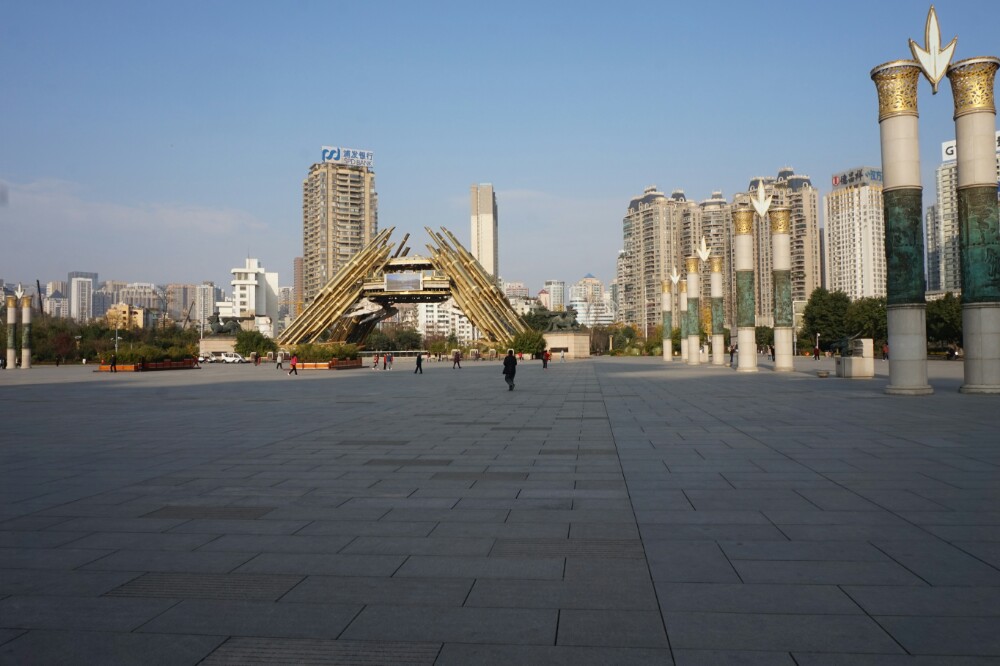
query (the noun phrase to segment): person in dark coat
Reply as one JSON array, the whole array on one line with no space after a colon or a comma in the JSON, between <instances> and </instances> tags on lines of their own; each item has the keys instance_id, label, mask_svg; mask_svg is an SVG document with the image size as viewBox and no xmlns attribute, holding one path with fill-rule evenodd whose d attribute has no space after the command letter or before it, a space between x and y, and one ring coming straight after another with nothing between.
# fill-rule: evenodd
<instances>
[{"instance_id":1,"label":"person in dark coat","mask_svg":"<svg viewBox=\"0 0 1000 666\"><path fill-rule=\"evenodd\" d=\"M422 365L422 353L418 352L416 359L416 366L414 374L418 373L423 374Z\"/></svg>"},{"instance_id":2,"label":"person in dark coat","mask_svg":"<svg viewBox=\"0 0 1000 666\"><path fill-rule=\"evenodd\" d=\"M517 361L513 349L509 349L507 355L504 359L503 364L503 373L505 380L508 385L508 390L511 391L515 388L514 379L516 372Z\"/></svg>"}]
</instances>

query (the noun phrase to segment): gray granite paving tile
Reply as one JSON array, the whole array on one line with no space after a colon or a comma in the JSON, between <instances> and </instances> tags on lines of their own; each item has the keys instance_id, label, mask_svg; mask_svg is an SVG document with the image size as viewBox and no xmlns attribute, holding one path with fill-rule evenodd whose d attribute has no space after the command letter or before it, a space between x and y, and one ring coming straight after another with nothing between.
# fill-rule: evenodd
<instances>
[{"instance_id":1,"label":"gray granite paving tile","mask_svg":"<svg viewBox=\"0 0 1000 666\"><path fill-rule=\"evenodd\" d=\"M5 548L52 548L72 543L88 535L90 533L82 532L30 531L9 531L0 533L0 547ZM82 546L86 548L91 546Z\"/></svg>"},{"instance_id":2,"label":"gray granite paving tile","mask_svg":"<svg viewBox=\"0 0 1000 666\"><path fill-rule=\"evenodd\" d=\"M982 656L1000 657L1000 617L946 617L934 616L916 617L878 616L874 618L911 654L933 655Z\"/></svg>"},{"instance_id":3,"label":"gray granite paving tile","mask_svg":"<svg viewBox=\"0 0 1000 666\"><path fill-rule=\"evenodd\" d=\"M795 666L796 662L788 652L749 651L696 650L673 650L676 666Z\"/></svg>"},{"instance_id":4,"label":"gray granite paving tile","mask_svg":"<svg viewBox=\"0 0 1000 666\"><path fill-rule=\"evenodd\" d=\"M0 629L0 646L24 634L26 630L8 629ZM0 650L0 659L2 659L6 651Z\"/></svg>"},{"instance_id":5,"label":"gray granite paving tile","mask_svg":"<svg viewBox=\"0 0 1000 666\"><path fill-rule=\"evenodd\" d=\"M353 664L395 664L411 666L429 666L433 663L441 648L439 643L414 643L304 639L232 637L204 660L198 666L243 666L247 664L302 664L312 666L341 666Z\"/></svg>"},{"instance_id":6,"label":"gray granite paving tile","mask_svg":"<svg viewBox=\"0 0 1000 666\"><path fill-rule=\"evenodd\" d=\"M804 511L766 510L762 513L768 520L780 526L791 525L845 525L849 526L864 525L897 525L908 526L907 521L896 514L884 510L862 511Z\"/></svg>"},{"instance_id":7,"label":"gray granite paving tile","mask_svg":"<svg viewBox=\"0 0 1000 666\"><path fill-rule=\"evenodd\" d=\"M565 581L599 581L603 583L624 585L643 584L650 584L650 572L646 561L639 559L616 559L612 560L596 558L567 557L565 562L564 577Z\"/></svg>"},{"instance_id":8,"label":"gray granite paving tile","mask_svg":"<svg viewBox=\"0 0 1000 666\"><path fill-rule=\"evenodd\" d=\"M992 525L940 526L935 525L931 525L924 528L929 532L947 541L996 542L1000 542L1000 526Z\"/></svg>"},{"instance_id":9,"label":"gray granite paving tile","mask_svg":"<svg viewBox=\"0 0 1000 666\"><path fill-rule=\"evenodd\" d=\"M611 610L649 610L657 607L653 589L648 580L625 581L613 580L551 581L525 580L499 580L479 579L474 585L465 605L472 607L545 608Z\"/></svg>"},{"instance_id":10,"label":"gray granite paving tile","mask_svg":"<svg viewBox=\"0 0 1000 666\"><path fill-rule=\"evenodd\" d=\"M953 545L996 568L1000 569L1000 542L954 542Z\"/></svg>"},{"instance_id":11,"label":"gray granite paving tile","mask_svg":"<svg viewBox=\"0 0 1000 666\"><path fill-rule=\"evenodd\" d=\"M1000 617L1000 587L944 587L844 586L843 591L850 595L869 615L916 616L985 617Z\"/></svg>"},{"instance_id":12,"label":"gray granite paving tile","mask_svg":"<svg viewBox=\"0 0 1000 666\"><path fill-rule=\"evenodd\" d=\"M562 578L564 563L563 558L534 558L464 557L410 556L394 575L398 577L483 578L512 578L554 580Z\"/></svg>"},{"instance_id":13,"label":"gray granite paving tile","mask_svg":"<svg viewBox=\"0 0 1000 666\"><path fill-rule=\"evenodd\" d=\"M825 654L800 652L796 651L792 654L798 666L991 666L996 664L996 659L988 657L967 657L951 655L944 657L877 654L878 655L850 654Z\"/></svg>"},{"instance_id":14,"label":"gray granite paving tile","mask_svg":"<svg viewBox=\"0 0 1000 666\"><path fill-rule=\"evenodd\" d=\"M689 583L672 583L656 582L656 589L660 607L665 613L690 611L728 613L795 614L809 615L830 614L852 615L864 612L841 589L832 585L737 584Z\"/></svg>"},{"instance_id":15,"label":"gray granite paving tile","mask_svg":"<svg viewBox=\"0 0 1000 666\"><path fill-rule=\"evenodd\" d=\"M740 542L720 541L719 545L731 560L805 561L840 561L844 562L857 561L886 561L890 558L883 552L867 542L835 541L752 541Z\"/></svg>"},{"instance_id":16,"label":"gray granite paving tile","mask_svg":"<svg viewBox=\"0 0 1000 666\"><path fill-rule=\"evenodd\" d=\"M743 581L747 583L776 583L806 585L926 585L924 581L896 562L888 561L875 562L867 561L765 561L733 560L732 564Z\"/></svg>"},{"instance_id":17,"label":"gray granite paving tile","mask_svg":"<svg viewBox=\"0 0 1000 666\"><path fill-rule=\"evenodd\" d=\"M942 542L912 541L893 541L877 540L872 543L889 556L932 585L955 585L1000 586L1000 571L993 567L978 560L954 546Z\"/></svg>"},{"instance_id":18,"label":"gray granite paving tile","mask_svg":"<svg viewBox=\"0 0 1000 666\"><path fill-rule=\"evenodd\" d=\"M99 597L94 598L62 596L13 596L0 600L0 626L8 628L35 629L106 631L131 631L175 604L175 600L132 599Z\"/></svg>"},{"instance_id":19,"label":"gray granite paving tile","mask_svg":"<svg viewBox=\"0 0 1000 666\"><path fill-rule=\"evenodd\" d=\"M490 553L495 541L491 538L434 537L384 537L362 536L356 538L340 552L347 554L410 555L484 556Z\"/></svg>"},{"instance_id":20,"label":"gray granite paving tile","mask_svg":"<svg viewBox=\"0 0 1000 666\"><path fill-rule=\"evenodd\" d=\"M633 523L615 523L611 524L599 523L576 523L571 525L569 537L573 539L587 539L636 540L640 538L638 526Z\"/></svg>"},{"instance_id":21,"label":"gray granite paving tile","mask_svg":"<svg viewBox=\"0 0 1000 666\"><path fill-rule=\"evenodd\" d=\"M79 517L57 524L58 531L69 531L90 533L95 532L164 532L185 522L183 519L128 518L113 518Z\"/></svg>"},{"instance_id":22,"label":"gray granite paving tile","mask_svg":"<svg viewBox=\"0 0 1000 666\"><path fill-rule=\"evenodd\" d=\"M37 630L31 631L0 647L0 664L43 664L55 666L73 666L83 663L107 666L131 666L139 663L151 666L173 666L177 664L196 664L225 640L223 636L164 636L102 631L50 631Z\"/></svg>"},{"instance_id":23,"label":"gray granite paving tile","mask_svg":"<svg viewBox=\"0 0 1000 666\"><path fill-rule=\"evenodd\" d=\"M70 520L72 518L61 516L51 516L35 514L27 516L21 516L0 522L0 530L7 531L32 531L43 530L53 528Z\"/></svg>"},{"instance_id":24,"label":"gray granite paving tile","mask_svg":"<svg viewBox=\"0 0 1000 666\"><path fill-rule=\"evenodd\" d=\"M473 579L448 578L362 577L309 576L281 598L281 602L363 605L375 604L380 605L459 606L463 605L473 585ZM536 585L540 581L531 581Z\"/></svg>"},{"instance_id":25,"label":"gray granite paving tile","mask_svg":"<svg viewBox=\"0 0 1000 666\"><path fill-rule=\"evenodd\" d=\"M215 539L215 535L205 534L145 533L127 533L111 532L92 534L78 539L69 545L73 548L88 548L110 550L170 550L191 551Z\"/></svg>"},{"instance_id":26,"label":"gray granite paving tile","mask_svg":"<svg viewBox=\"0 0 1000 666\"><path fill-rule=\"evenodd\" d=\"M354 555L302 553L264 553L254 557L234 571L241 573L275 573L309 575L363 576L391 576L407 558L403 556L389 555Z\"/></svg>"},{"instance_id":27,"label":"gray granite paving tile","mask_svg":"<svg viewBox=\"0 0 1000 666\"><path fill-rule=\"evenodd\" d=\"M916 526L904 525L833 524L803 525L781 524L780 529L790 540L797 541L870 541L878 539L895 540L915 540L938 541L934 535Z\"/></svg>"},{"instance_id":28,"label":"gray granite paving tile","mask_svg":"<svg viewBox=\"0 0 1000 666\"><path fill-rule=\"evenodd\" d=\"M463 537L525 539L536 538L546 539L555 538L566 538L570 530L570 525L566 523L525 523L516 524L506 523L439 523L429 535L433 537Z\"/></svg>"},{"instance_id":29,"label":"gray granite paving tile","mask_svg":"<svg viewBox=\"0 0 1000 666\"><path fill-rule=\"evenodd\" d=\"M659 611L615 610L561 610L559 616L557 645L624 647L642 647L665 648L669 646Z\"/></svg>"},{"instance_id":30,"label":"gray granite paving tile","mask_svg":"<svg viewBox=\"0 0 1000 666\"><path fill-rule=\"evenodd\" d=\"M138 631L153 633L305 638L336 638L358 613L362 605L273 603L264 601L204 600L185 600L140 627Z\"/></svg>"},{"instance_id":31,"label":"gray granite paving tile","mask_svg":"<svg viewBox=\"0 0 1000 666\"><path fill-rule=\"evenodd\" d=\"M716 541L725 540L758 541L771 542L784 539L785 535L776 527L772 525L742 525L692 524L688 525L678 524L639 524L643 539L656 540L705 540Z\"/></svg>"},{"instance_id":32,"label":"gray granite paving tile","mask_svg":"<svg viewBox=\"0 0 1000 666\"><path fill-rule=\"evenodd\" d=\"M65 548L0 548L0 568L11 569L21 568L28 569L72 569L104 557L114 551L108 550L90 549Z\"/></svg>"},{"instance_id":33,"label":"gray granite paving tile","mask_svg":"<svg viewBox=\"0 0 1000 666\"><path fill-rule=\"evenodd\" d=\"M435 666L464 666L471 664L490 666L505 664L545 664L555 666L605 666L610 664L625 666L669 666L674 663L668 649L586 647L554 646L488 645L445 643Z\"/></svg>"},{"instance_id":34,"label":"gray granite paving tile","mask_svg":"<svg viewBox=\"0 0 1000 666\"><path fill-rule=\"evenodd\" d=\"M98 596L140 575L138 572L45 571L42 575L38 570L28 569L0 569L0 595L69 596Z\"/></svg>"},{"instance_id":35,"label":"gray granite paving tile","mask_svg":"<svg viewBox=\"0 0 1000 666\"><path fill-rule=\"evenodd\" d=\"M696 510L717 511L748 511L787 510L805 510L818 509L816 505L792 490L754 490L732 489L692 489L684 492Z\"/></svg>"},{"instance_id":36,"label":"gray granite paving tile","mask_svg":"<svg viewBox=\"0 0 1000 666\"><path fill-rule=\"evenodd\" d=\"M664 613L664 619L672 647L676 649L711 649L734 650L805 651L894 654L903 651L887 633L870 618L860 616L797 614L793 615L684 612Z\"/></svg>"},{"instance_id":37,"label":"gray granite paving tile","mask_svg":"<svg viewBox=\"0 0 1000 666\"><path fill-rule=\"evenodd\" d=\"M428 536L438 525L444 525L434 522L400 522L380 521L374 522L352 521L330 521L318 520L310 523L296 532L296 535L388 536Z\"/></svg>"},{"instance_id":38,"label":"gray granite paving tile","mask_svg":"<svg viewBox=\"0 0 1000 666\"><path fill-rule=\"evenodd\" d=\"M771 521L760 512L756 511L706 511L682 510L678 511L660 510L636 510L636 521L643 525L654 524L677 525L770 525Z\"/></svg>"},{"instance_id":39,"label":"gray granite paving tile","mask_svg":"<svg viewBox=\"0 0 1000 666\"><path fill-rule=\"evenodd\" d=\"M421 509L391 509L382 519L386 521L443 522L462 522L483 523L487 522L502 523L507 519L508 510L501 510Z\"/></svg>"},{"instance_id":40,"label":"gray granite paving tile","mask_svg":"<svg viewBox=\"0 0 1000 666\"><path fill-rule=\"evenodd\" d=\"M573 509L573 499L539 498L529 499L519 497L515 499L501 498L462 498L454 507L460 509L497 509L501 510L518 509Z\"/></svg>"},{"instance_id":41,"label":"gray granite paving tile","mask_svg":"<svg viewBox=\"0 0 1000 666\"><path fill-rule=\"evenodd\" d=\"M576 523L634 523L635 520L631 510L591 510L587 509L575 510L528 510L516 509L510 511L509 523L532 522L550 522L557 523L561 522Z\"/></svg>"},{"instance_id":42,"label":"gray granite paving tile","mask_svg":"<svg viewBox=\"0 0 1000 666\"><path fill-rule=\"evenodd\" d=\"M356 538L352 536L326 536L318 535L314 536L284 535L238 535L225 535L214 539L199 548L198 552L213 551L231 551L245 553L279 552L300 553L336 553L341 551L343 547Z\"/></svg>"},{"instance_id":43,"label":"gray granite paving tile","mask_svg":"<svg viewBox=\"0 0 1000 666\"><path fill-rule=\"evenodd\" d=\"M528 645L551 645L555 643L558 612L553 610L503 609L489 608L456 608L436 606L415 607L370 605L366 607L345 630L341 637L350 640L374 640L517 644Z\"/></svg>"},{"instance_id":44,"label":"gray granite paving tile","mask_svg":"<svg viewBox=\"0 0 1000 666\"><path fill-rule=\"evenodd\" d=\"M717 544L703 541L643 541L650 572L654 581L720 583L740 582L738 574Z\"/></svg>"},{"instance_id":45,"label":"gray granite paving tile","mask_svg":"<svg viewBox=\"0 0 1000 666\"><path fill-rule=\"evenodd\" d=\"M192 573L224 573L230 571L248 561L255 554L251 553L165 551L151 550L120 550L83 566L85 570L103 571L187 572Z\"/></svg>"},{"instance_id":46,"label":"gray granite paving tile","mask_svg":"<svg viewBox=\"0 0 1000 666\"><path fill-rule=\"evenodd\" d=\"M170 533L207 534L213 535L228 534L292 534L309 524L309 521L277 520L264 519L252 520L190 520L169 530Z\"/></svg>"}]
</instances>

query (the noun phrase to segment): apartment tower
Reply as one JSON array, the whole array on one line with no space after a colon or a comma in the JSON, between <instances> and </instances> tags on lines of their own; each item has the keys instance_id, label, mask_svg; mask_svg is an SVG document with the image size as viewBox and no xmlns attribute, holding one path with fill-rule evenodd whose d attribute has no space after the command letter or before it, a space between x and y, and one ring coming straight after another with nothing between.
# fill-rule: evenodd
<instances>
[{"instance_id":1,"label":"apartment tower","mask_svg":"<svg viewBox=\"0 0 1000 666\"><path fill-rule=\"evenodd\" d=\"M377 197L373 167L373 154L366 150L324 147L321 162L312 165L303 184L303 262L302 271L303 307L307 307L329 280L372 240L378 231L377 208Z\"/></svg>"},{"instance_id":2,"label":"apartment tower","mask_svg":"<svg viewBox=\"0 0 1000 666\"><path fill-rule=\"evenodd\" d=\"M882 170L876 167L859 167L833 176L832 181L833 191L823 198L825 211L827 290L842 291L852 300L868 297L886 296L886 271L882 182Z\"/></svg>"}]
</instances>

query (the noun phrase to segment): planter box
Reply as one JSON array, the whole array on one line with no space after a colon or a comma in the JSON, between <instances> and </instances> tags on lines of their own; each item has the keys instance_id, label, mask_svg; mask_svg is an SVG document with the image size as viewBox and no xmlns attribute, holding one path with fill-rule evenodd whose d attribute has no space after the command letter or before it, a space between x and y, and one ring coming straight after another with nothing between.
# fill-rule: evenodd
<instances>
[{"instance_id":1,"label":"planter box","mask_svg":"<svg viewBox=\"0 0 1000 666\"><path fill-rule=\"evenodd\" d=\"M337 370L363 367L361 358L350 359L344 360L334 359L328 362L328 368L332 370Z\"/></svg>"},{"instance_id":2,"label":"planter box","mask_svg":"<svg viewBox=\"0 0 1000 666\"><path fill-rule=\"evenodd\" d=\"M191 359L176 361L146 362L144 369L138 364L118 364L116 368L118 372L143 372L169 370L196 369L195 361ZM105 363L100 365L96 371L99 372L111 372L110 365Z\"/></svg>"}]
</instances>

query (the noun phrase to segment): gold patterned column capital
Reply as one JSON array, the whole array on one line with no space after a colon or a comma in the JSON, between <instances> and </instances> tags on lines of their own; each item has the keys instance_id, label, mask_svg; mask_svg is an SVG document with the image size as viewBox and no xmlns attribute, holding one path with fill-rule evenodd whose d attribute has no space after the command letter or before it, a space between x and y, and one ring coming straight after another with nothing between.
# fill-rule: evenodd
<instances>
[{"instance_id":1,"label":"gold patterned column capital","mask_svg":"<svg viewBox=\"0 0 1000 666\"><path fill-rule=\"evenodd\" d=\"M975 57L956 62L949 67L947 75L951 83L954 101L955 118L971 113L980 112L996 113L994 93L994 84L995 76L1000 66L1000 59L993 57Z\"/></svg>"},{"instance_id":2,"label":"gold patterned column capital","mask_svg":"<svg viewBox=\"0 0 1000 666\"><path fill-rule=\"evenodd\" d=\"M696 256L686 257L686 267L688 273L697 273L699 269L699 258Z\"/></svg>"},{"instance_id":3,"label":"gold patterned column capital","mask_svg":"<svg viewBox=\"0 0 1000 666\"><path fill-rule=\"evenodd\" d=\"M671 294L671 280L661 280L661 292L664 294Z\"/></svg>"},{"instance_id":4,"label":"gold patterned column capital","mask_svg":"<svg viewBox=\"0 0 1000 666\"><path fill-rule=\"evenodd\" d=\"M790 217L791 209L787 207L773 207L768 212L772 234L790 234Z\"/></svg>"},{"instance_id":5,"label":"gold patterned column capital","mask_svg":"<svg viewBox=\"0 0 1000 666\"><path fill-rule=\"evenodd\" d=\"M741 207L732 209L732 217L734 224L736 235L751 235L753 232L754 210L748 207Z\"/></svg>"},{"instance_id":6,"label":"gold patterned column capital","mask_svg":"<svg viewBox=\"0 0 1000 666\"><path fill-rule=\"evenodd\" d=\"M686 294L687 290L687 280L685 279L681 279L683 280L680 280L678 285L679 289L679 293L684 294Z\"/></svg>"},{"instance_id":7,"label":"gold patterned column capital","mask_svg":"<svg viewBox=\"0 0 1000 666\"><path fill-rule=\"evenodd\" d=\"M16 296L12 295L6 295L6 308L11 309L16 308L18 300Z\"/></svg>"},{"instance_id":8,"label":"gold patterned column capital","mask_svg":"<svg viewBox=\"0 0 1000 666\"><path fill-rule=\"evenodd\" d=\"M28 295L22 297L21 302L21 307L24 309L30 309L33 296L26 296Z\"/></svg>"},{"instance_id":9,"label":"gold patterned column capital","mask_svg":"<svg viewBox=\"0 0 1000 666\"><path fill-rule=\"evenodd\" d=\"M879 122L892 117L909 115L918 116L917 99L918 83L922 70L919 64L912 60L896 60L879 65L871 70L871 78L875 83L878 95L879 107Z\"/></svg>"},{"instance_id":10,"label":"gold patterned column capital","mask_svg":"<svg viewBox=\"0 0 1000 666\"><path fill-rule=\"evenodd\" d=\"M711 273L722 273L722 268L723 262L722 257L714 256L710 258L711 264Z\"/></svg>"}]
</instances>

